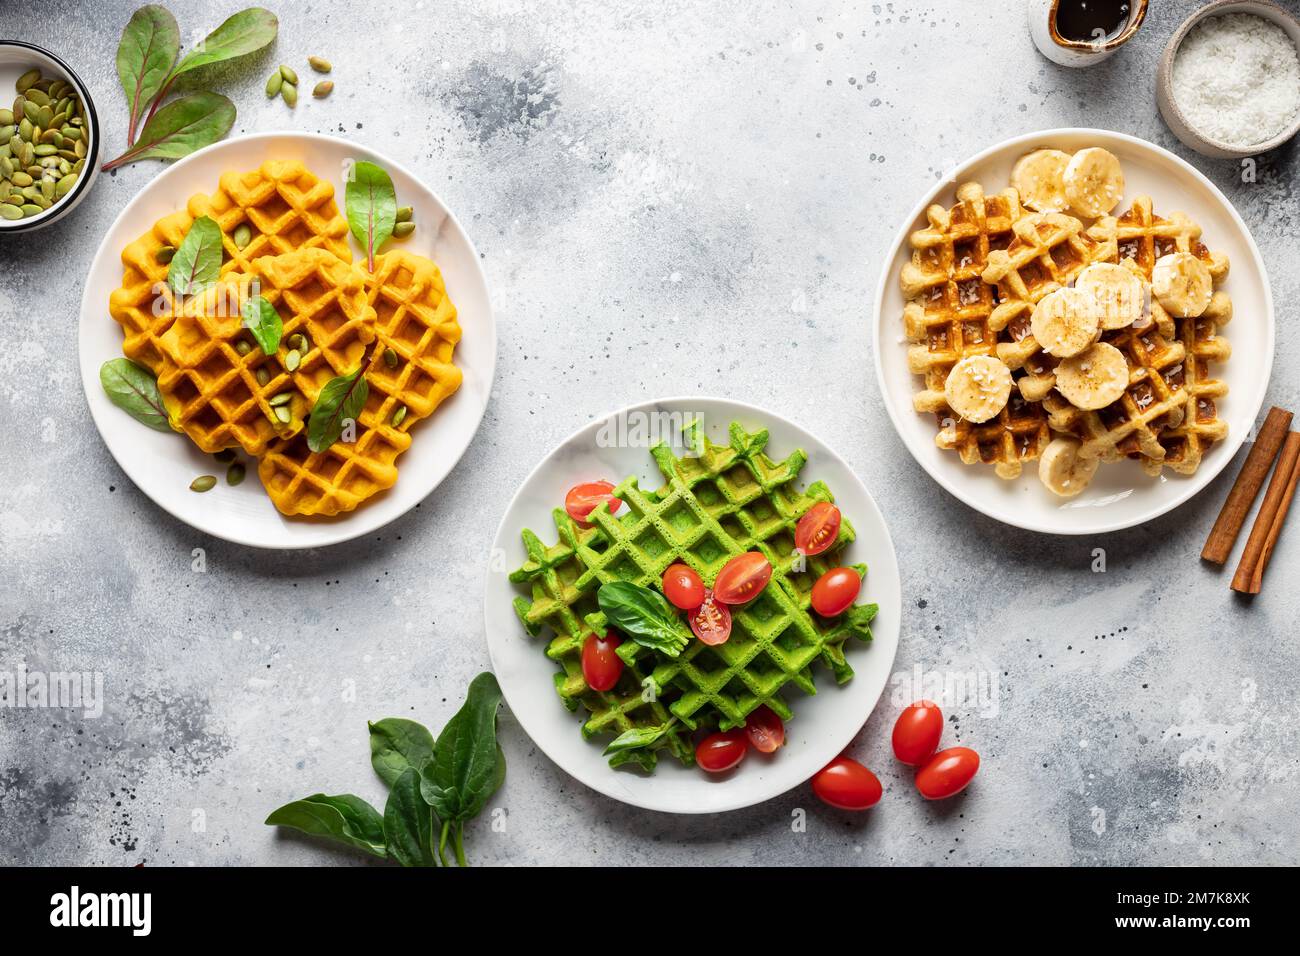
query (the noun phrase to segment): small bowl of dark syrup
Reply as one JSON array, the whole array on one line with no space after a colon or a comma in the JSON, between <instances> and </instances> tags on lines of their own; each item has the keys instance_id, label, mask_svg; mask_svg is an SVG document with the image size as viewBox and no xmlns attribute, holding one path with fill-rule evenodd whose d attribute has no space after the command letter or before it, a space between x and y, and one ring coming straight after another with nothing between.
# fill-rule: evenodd
<instances>
[{"instance_id":1,"label":"small bowl of dark syrup","mask_svg":"<svg viewBox=\"0 0 1300 956\"><path fill-rule=\"evenodd\" d=\"M1137 33L1146 16L1148 0L1029 0L1029 18L1031 35L1040 52L1049 59L1059 64L1072 67L1089 66L1108 58Z\"/></svg>"}]
</instances>

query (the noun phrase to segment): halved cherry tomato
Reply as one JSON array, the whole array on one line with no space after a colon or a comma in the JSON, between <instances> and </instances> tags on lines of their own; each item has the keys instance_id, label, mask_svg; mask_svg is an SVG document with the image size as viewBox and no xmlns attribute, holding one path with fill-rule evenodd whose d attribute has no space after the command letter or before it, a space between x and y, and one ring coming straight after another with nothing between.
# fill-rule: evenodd
<instances>
[{"instance_id":1,"label":"halved cherry tomato","mask_svg":"<svg viewBox=\"0 0 1300 956\"><path fill-rule=\"evenodd\" d=\"M684 610L693 610L701 605L705 597L705 588L699 575L690 567L680 562L670 566L664 573L662 580L664 594L675 607Z\"/></svg>"},{"instance_id":2,"label":"halved cherry tomato","mask_svg":"<svg viewBox=\"0 0 1300 956\"><path fill-rule=\"evenodd\" d=\"M713 589L715 599L723 604L734 605L745 603L756 597L767 586L772 574L772 567L764 555L756 551L752 551L737 556L728 561L716 577Z\"/></svg>"},{"instance_id":3,"label":"halved cherry tomato","mask_svg":"<svg viewBox=\"0 0 1300 956\"><path fill-rule=\"evenodd\" d=\"M864 810L874 806L881 798L884 789L876 775L860 763L844 756L836 758L812 778L813 791L821 800L834 807L845 810Z\"/></svg>"},{"instance_id":4,"label":"halved cherry tomato","mask_svg":"<svg viewBox=\"0 0 1300 956\"><path fill-rule=\"evenodd\" d=\"M711 773L719 773L732 769L744 759L748 749L744 731L740 729L733 729L728 731L711 734L702 740L696 750L696 761L700 768Z\"/></svg>"},{"instance_id":5,"label":"halved cherry tomato","mask_svg":"<svg viewBox=\"0 0 1300 956\"><path fill-rule=\"evenodd\" d=\"M979 769L980 758L974 750L963 747L953 747L936 753L918 771L915 779L916 787L923 797L932 800L943 799L957 794L969 784Z\"/></svg>"},{"instance_id":6,"label":"halved cherry tomato","mask_svg":"<svg viewBox=\"0 0 1300 956\"><path fill-rule=\"evenodd\" d=\"M744 729L751 745L761 753L773 753L785 743L785 730L780 717L766 705L761 705L748 715Z\"/></svg>"},{"instance_id":7,"label":"halved cherry tomato","mask_svg":"<svg viewBox=\"0 0 1300 956\"><path fill-rule=\"evenodd\" d=\"M606 480L577 484L568 491L565 501L566 511L570 517L584 527L590 526L586 520L592 511L603 503L608 502L610 514L615 513L622 505L622 501L613 496L614 485Z\"/></svg>"},{"instance_id":8,"label":"halved cherry tomato","mask_svg":"<svg viewBox=\"0 0 1300 956\"><path fill-rule=\"evenodd\" d=\"M940 707L928 700L921 700L905 708L898 718L892 732L892 746L897 759L908 765L917 766L927 761L936 750L942 734L943 719Z\"/></svg>"},{"instance_id":9,"label":"halved cherry tomato","mask_svg":"<svg viewBox=\"0 0 1300 956\"><path fill-rule=\"evenodd\" d=\"M726 642L732 630L732 616L729 608L714 599L713 591L706 591L705 598L691 616L690 622L693 633L706 645L715 646Z\"/></svg>"},{"instance_id":10,"label":"halved cherry tomato","mask_svg":"<svg viewBox=\"0 0 1300 956\"><path fill-rule=\"evenodd\" d=\"M583 676L585 681L593 691L606 691L612 689L617 683L624 669L624 661L614 652L622 642L611 630L602 638L595 634L589 636L583 646L581 658Z\"/></svg>"},{"instance_id":11,"label":"halved cherry tomato","mask_svg":"<svg viewBox=\"0 0 1300 956\"><path fill-rule=\"evenodd\" d=\"M836 541L841 523L841 512L836 506L827 502L817 502L797 523L795 534L795 546L806 555L816 555L828 549Z\"/></svg>"},{"instance_id":12,"label":"halved cherry tomato","mask_svg":"<svg viewBox=\"0 0 1300 956\"><path fill-rule=\"evenodd\" d=\"M823 617L833 617L842 613L850 607L859 594L861 587L861 578L855 569L848 567L838 567L825 572L814 584L811 594L811 603L814 610Z\"/></svg>"}]
</instances>

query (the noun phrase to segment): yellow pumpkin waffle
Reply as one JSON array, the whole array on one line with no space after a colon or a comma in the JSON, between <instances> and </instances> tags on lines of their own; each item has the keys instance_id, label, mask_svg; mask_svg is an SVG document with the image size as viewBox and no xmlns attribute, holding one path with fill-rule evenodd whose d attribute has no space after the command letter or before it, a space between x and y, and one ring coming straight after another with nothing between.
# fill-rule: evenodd
<instances>
[{"instance_id":1,"label":"yellow pumpkin waffle","mask_svg":"<svg viewBox=\"0 0 1300 956\"><path fill-rule=\"evenodd\" d=\"M159 389L172 412L173 425L186 433L204 451L213 452L236 445L252 455L261 455L274 438L287 438L299 432L319 392L332 377L355 370L374 338L374 312L368 305L360 277L353 267L322 248L310 248L285 255L261 257L250 265L250 274L232 273L188 303L161 341L164 359L158 378ZM280 347L274 356L266 356L243 325L242 303L258 293L275 307L284 324ZM306 336L309 348L292 371L289 367L290 342L298 333ZM289 422L280 420L278 409L288 409Z\"/></svg>"},{"instance_id":2,"label":"yellow pumpkin waffle","mask_svg":"<svg viewBox=\"0 0 1300 956\"><path fill-rule=\"evenodd\" d=\"M173 324L173 295L166 281L169 265L158 258L164 247L178 248L196 217L211 216L221 228L225 258L221 273L248 272L254 258L321 246L349 264L352 260L347 223L336 207L333 184L320 180L298 161L268 161L256 170L243 173L229 172L221 176L218 190L210 196L198 192L189 199L186 209L165 216L147 233L126 246L122 254L124 273L121 287L110 294L109 313L124 328L123 354L157 373L161 362L159 340ZM246 223L251 237L242 247L234 242L235 231Z\"/></svg>"},{"instance_id":3,"label":"yellow pumpkin waffle","mask_svg":"<svg viewBox=\"0 0 1300 956\"><path fill-rule=\"evenodd\" d=\"M913 397L916 410L936 414L940 429L935 442L941 447L957 450L964 462L993 464L998 475L1007 479L1019 476L1022 462L1035 459L1050 438L1042 407L1025 402L1016 393L996 417L980 424L964 420L950 408L944 392L949 373L962 359L979 355L996 355L997 333L990 322L995 308L992 286L981 278L992 256L1005 252L1015 239L1014 224L1022 215L1017 193L1011 188L989 197L977 183L965 183L957 189L957 203L950 210L934 204L927 212L928 226L912 233L913 256L901 269L900 282L907 301L904 311L905 332L913 344L909 349L909 368L924 379L924 388Z\"/></svg>"}]
</instances>

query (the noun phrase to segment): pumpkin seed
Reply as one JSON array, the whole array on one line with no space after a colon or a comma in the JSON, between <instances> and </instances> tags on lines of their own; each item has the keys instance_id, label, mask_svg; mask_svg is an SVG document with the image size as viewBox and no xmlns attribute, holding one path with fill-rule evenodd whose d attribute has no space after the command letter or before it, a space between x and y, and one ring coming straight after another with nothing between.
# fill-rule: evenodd
<instances>
[{"instance_id":1,"label":"pumpkin seed","mask_svg":"<svg viewBox=\"0 0 1300 956\"><path fill-rule=\"evenodd\" d=\"M0 125L0 141L8 144L17 131L17 125L12 123Z\"/></svg>"},{"instance_id":2,"label":"pumpkin seed","mask_svg":"<svg viewBox=\"0 0 1300 956\"><path fill-rule=\"evenodd\" d=\"M411 221L413 217L413 208L409 206L404 206L397 209L395 215L395 220L397 223Z\"/></svg>"},{"instance_id":3,"label":"pumpkin seed","mask_svg":"<svg viewBox=\"0 0 1300 956\"><path fill-rule=\"evenodd\" d=\"M23 218L23 210L19 207L6 203L0 203L0 218L11 221L18 220Z\"/></svg>"},{"instance_id":4,"label":"pumpkin seed","mask_svg":"<svg viewBox=\"0 0 1300 956\"><path fill-rule=\"evenodd\" d=\"M33 139L34 125L28 118L24 117L17 126L17 135L23 140L29 142Z\"/></svg>"},{"instance_id":5,"label":"pumpkin seed","mask_svg":"<svg viewBox=\"0 0 1300 956\"><path fill-rule=\"evenodd\" d=\"M15 88L19 94L24 93L41 80L41 71L37 68L33 68L22 74L17 80L15 84Z\"/></svg>"},{"instance_id":6,"label":"pumpkin seed","mask_svg":"<svg viewBox=\"0 0 1300 956\"><path fill-rule=\"evenodd\" d=\"M40 190L43 197L47 200L53 200L55 197L56 183L52 180L42 178L40 185Z\"/></svg>"},{"instance_id":7,"label":"pumpkin seed","mask_svg":"<svg viewBox=\"0 0 1300 956\"><path fill-rule=\"evenodd\" d=\"M52 144L59 148L62 148L62 138L60 133L55 129L44 129L38 138L38 142Z\"/></svg>"},{"instance_id":8,"label":"pumpkin seed","mask_svg":"<svg viewBox=\"0 0 1300 956\"><path fill-rule=\"evenodd\" d=\"M176 251L175 247L168 245L164 245L157 250L155 254L155 260L160 264L169 264L172 260Z\"/></svg>"},{"instance_id":9,"label":"pumpkin seed","mask_svg":"<svg viewBox=\"0 0 1300 956\"><path fill-rule=\"evenodd\" d=\"M74 141L82 138L82 130L67 124L63 124L60 131L65 140L70 140Z\"/></svg>"},{"instance_id":10,"label":"pumpkin seed","mask_svg":"<svg viewBox=\"0 0 1300 956\"><path fill-rule=\"evenodd\" d=\"M298 76L294 70L288 66L281 64L280 71L284 81L296 86L299 81Z\"/></svg>"},{"instance_id":11,"label":"pumpkin seed","mask_svg":"<svg viewBox=\"0 0 1300 956\"><path fill-rule=\"evenodd\" d=\"M415 231L415 223L408 221L395 223L392 233L393 237L399 239L408 237Z\"/></svg>"},{"instance_id":12,"label":"pumpkin seed","mask_svg":"<svg viewBox=\"0 0 1300 956\"><path fill-rule=\"evenodd\" d=\"M220 463L229 463L235 461L236 455L234 449L223 449L213 455L214 459Z\"/></svg>"},{"instance_id":13,"label":"pumpkin seed","mask_svg":"<svg viewBox=\"0 0 1300 956\"><path fill-rule=\"evenodd\" d=\"M88 150L85 139L76 139L73 143L73 151L76 157L80 159L86 157Z\"/></svg>"},{"instance_id":14,"label":"pumpkin seed","mask_svg":"<svg viewBox=\"0 0 1300 956\"><path fill-rule=\"evenodd\" d=\"M228 485L233 487L242 483L246 475L246 466L240 462L234 462L228 468L226 474L226 480Z\"/></svg>"},{"instance_id":15,"label":"pumpkin seed","mask_svg":"<svg viewBox=\"0 0 1300 956\"><path fill-rule=\"evenodd\" d=\"M39 205L33 202L31 203L27 203L20 207L25 217L38 215L45 210Z\"/></svg>"},{"instance_id":16,"label":"pumpkin seed","mask_svg":"<svg viewBox=\"0 0 1300 956\"><path fill-rule=\"evenodd\" d=\"M12 110L8 109L0 108L0 126L13 125L15 120Z\"/></svg>"},{"instance_id":17,"label":"pumpkin seed","mask_svg":"<svg viewBox=\"0 0 1300 956\"><path fill-rule=\"evenodd\" d=\"M283 80L281 72L277 69L269 78L265 86L265 92L268 98L274 98L280 93Z\"/></svg>"},{"instance_id":18,"label":"pumpkin seed","mask_svg":"<svg viewBox=\"0 0 1300 956\"><path fill-rule=\"evenodd\" d=\"M10 178L15 172L12 160L8 157L0 157L0 178Z\"/></svg>"},{"instance_id":19,"label":"pumpkin seed","mask_svg":"<svg viewBox=\"0 0 1300 956\"><path fill-rule=\"evenodd\" d=\"M291 421L292 414L289 408L285 406L279 406L274 409L274 416L282 423L287 424Z\"/></svg>"},{"instance_id":20,"label":"pumpkin seed","mask_svg":"<svg viewBox=\"0 0 1300 956\"><path fill-rule=\"evenodd\" d=\"M52 125L53 111L49 106L40 106L36 112L36 118L32 121L42 128L46 128Z\"/></svg>"},{"instance_id":21,"label":"pumpkin seed","mask_svg":"<svg viewBox=\"0 0 1300 956\"><path fill-rule=\"evenodd\" d=\"M281 91L281 95L285 102L292 108L296 107L297 99L297 88L295 84L286 81L282 86Z\"/></svg>"},{"instance_id":22,"label":"pumpkin seed","mask_svg":"<svg viewBox=\"0 0 1300 956\"><path fill-rule=\"evenodd\" d=\"M232 238L236 248L243 250L251 241L252 235L250 226L246 223L241 223L234 231Z\"/></svg>"},{"instance_id":23,"label":"pumpkin seed","mask_svg":"<svg viewBox=\"0 0 1300 956\"><path fill-rule=\"evenodd\" d=\"M54 191L57 197L61 198L67 194L75 184L78 176L70 173L58 180L55 186Z\"/></svg>"},{"instance_id":24,"label":"pumpkin seed","mask_svg":"<svg viewBox=\"0 0 1300 956\"><path fill-rule=\"evenodd\" d=\"M234 348L240 356L246 356L251 352L252 348L251 344L246 339L240 339L236 341Z\"/></svg>"},{"instance_id":25,"label":"pumpkin seed","mask_svg":"<svg viewBox=\"0 0 1300 956\"><path fill-rule=\"evenodd\" d=\"M299 367L301 359L300 353L296 350L290 350L287 354L285 360L285 367L288 372L292 373Z\"/></svg>"},{"instance_id":26,"label":"pumpkin seed","mask_svg":"<svg viewBox=\"0 0 1300 956\"><path fill-rule=\"evenodd\" d=\"M39 106L45 106L49 105L50 101L49 95L38 88L33 86L26 89L18 89L26 98L28 102L33 103Z\"/></svg>"},{"instance_id":27,"label":"pumpkin seed","mask_svg":"<svg viewBox=\"0 0 1300 956\"><path fill-rule=\"evenodd\" d=\"M392 416L391 422L394 428L400 426L404 420L407 414L407 407L404 405L400 405Z\"/></svg>"},{"instance_id":28,"label":"pumpkin seed","mask_svg":"<svg viewBox=\"0 0 1300 956\"><path fill-rule=\"evenodd\" d=\"M270 377L270 373L266 367L259 367L255 373L256 380L260 386L265 386L269 383Z\"/></svg>"},{"instance_id":29,"label":"pumpkin seed","mask_svg":"<svg viewBox=\"0 0 1300 956\"><path fill-rule=\"evenodd\" d=\"M312 92L314 98L324 98L329 96L334 87L333 81L321 81L315 85Z\"/></svg>"},{"instance_id":30,"label":"pumpkin seed","mask_svg":"<svg viewBox=\"0 0 1300 956\"><path fill-rule=\"evenodd\" d=\"M391 369L395 369L398 364L398 356L396 352L393 348L389 347L384 350L383 357L385 364Z\"/></svg>"},{"instance_id":31,"label":"pumpkin seed","mask_svg":"<svg viewBox=\"0 0 1300 956\"><path fill-rule=\"evenodd\" d=\"M32 185L33 181L32 177L27 172L14 172L10 177L10 182L15 186L20 188Z\"/></svg>"},{"instance_id":32,"label":"pumpkin seed","mask_svg":"<svg viewBox=\"0 0 1300 956\"><path fill-rule=\"evenodd\" d=\"M212 475L202 475L193 480L189 487L191 491L201 493L209 491L216 485L217 481L216 477Z\"/></svg>"},{"instance_id":33,"label":"pumpkin seed","mask_svg":"<svg viewBox=\"0 0 1300 956\"><path fill-rule=\"evenodd\" d=\"M316 72L323 73L330 73L332 70L332 64L327 60L318 56L309 56L308 61L310 65Z\"/></svg>"},{"instance_id":34,"label":"pumpkin seed","mask_svg":"<svg viewBox=\"0 0 1300 956\"><path fill-rule=\"evenodd\" d=\"M26 101L25 96L19 95L14 101L12 108L15 123L19 122L24 118Z\"/></svg>"},{"instance_id":35,"label":"pumpkin seed","mask_svg":"<svg viewBox=\"0 0 1300 956\"><path fill-rule=\"evenodd\" d=\"M273 407L281 406L289 403L293 397L293 392L285 392L276 395L269 400L269 404Z\"/></svg>"},{"instance_id":36,"label":"pumpkin seed","mask_svg":"<svg viewBox=\"0 0 1300 956\"><path fill-rule=\"evenodd\" d=\"M301 354L305 354L308 350L308 345L306 337L301 333L296 333L289 337L287 344L290 349L297 351Z\"/></svg>"},{"instance_id":37,"label":"pumpkin seed","mask_svg":"<svg viewBox=\"0 0 1300 956\"><path fill-rule=\"evenodd\" d=\"M48 156L58 154L58 149L52 144L41 144L34 147L34 156Z\"/></svg>"}]
</instances>

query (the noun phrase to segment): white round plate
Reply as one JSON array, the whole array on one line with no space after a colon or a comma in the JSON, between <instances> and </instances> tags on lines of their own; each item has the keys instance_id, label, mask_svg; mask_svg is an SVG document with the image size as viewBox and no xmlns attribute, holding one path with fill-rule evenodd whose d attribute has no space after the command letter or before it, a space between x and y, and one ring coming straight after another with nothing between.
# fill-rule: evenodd
<instances>
[{"instance_id":1,"label":"white round plate","mask_svg":"<svg viewBox=\"0 0 1300 956\"><path fill-rule=\"evenodd\" d=\"M922 467L949 492L972 508L1007 524L1035 531L1062 534L1102 533L1138 525L1170 511L1200 491L1225 467L1250 432L1261 407L1272 366L1274 347L1273 303L1263 261L1249 231L1227 198L1196 169L1166 150L1138 138L1098 129L1068 128L1037 132L1004 141L963 163L924 197L901 228L884 263L876 297L873 334L876 371L886 408L903 442ZM974 180L991 193L1007 187L1015 160L1037 147L1052 147L1070 152L1088 146L1103 146L1121 159L1126 181L1125 195L1115 213L1125 212L1136 195L1151 195L1157 216L1183 210L1203 228L1202 240L1210 249L1228 254L1231 266L1224 288L1232 298L1234 318L1222 332L1233 347L1231 360L1213 366L1213 373L1229 385L1229 394L1215 404L1230 430L1226 440L1213 445L1195 474L1186 476L1168 470L1159 478L1148 477L1134 461L1102 464L1087 491L1072 499L1061 499L1045 490L1031 462L1013 482L1000 479L988 465L963 465L957 454L935 446L935 416L916 412L911 402L921 380L909 371L902 322L904 304L898 273L911 254L908 234L925 224L924 213L929 204L952 205L956 184Z\"/></svg>"},{"instance_id":2,"label":"white round plate","mask_svg":"<svg viewBox=\"0 0 1300 956\"><path fill-rule=\"evenodd\" d=\"M485 278L475 248L455 216L433 192L403 166L372 149L331 136L284 132L248 136L217 143L169 166L127 205L106 235L92 263L82 301L79 334L79 357L83 384L94 421L111 453L132 481L161 508L199 530L236 543L265 548L305 548L332 545L369 533L406 513L436 488L458 461L478 428L491 391L496 355L496 331ZM463 335L454 356L465 377L458 391L412 431L413 443L398 461L398 484L349 513L325 519L287 518L279 513L263 490L251 460L245 483L231 488L222 481L210 493L191 493L189 484L198 474L222 474L224 470L182 435L160 433L138 423L109 401L99 382L100 365L121 355L122 329L108 314L109 295L122 282L121 250L163 216L181 207L196 192L214 192L223 172L251 170L270 159L300 160L319 177L333 183L340 212L344 204L344 172L350 162L365 160L380 164L392 177L400 204L413 206L417 229L410 239L394 244L438 263L457 311ZM353 238L354 262L362 255Z\"/></svg>"},{"instance_id":3,"label":"white round plate","mask_svg":"<svg viewBox=\"0 0 1300 956\"><path fill-rule=\"evenodd\" d=\"M737 809L771 799L809 779L848 745L878 702L892 667L899 637L901 588L897 561L885 522L873 499L847 463L811 433L772 412L738 402L709 398L671 398L626 408L582 428L547 456L531 473L509 504L495 538L485 597L486 632L493 668L512 712L538 747L566 772L593 789L622 802L668 813L709 813ZM512 600L529 592L508 580L508 573L526 560L520 532L529 527L548 543L557 540L551 510L562 505L568 488L582 481L638 476L644 488L661 488L664 482L644 441L612 448L597 439L602 427L621 418L628 422L679 422L700 418L711 441L725 444L729 422L738 421L747 429L766 428L771 433L767 451L776 460L801 447L809 456L800 477L801 488L818 479L825 481L858 536L847 552L848 560L869 566L860 600L879 603L870 645L851 640L844 650L856 676L842 686L819 664L813 667L819 693L810 697L795 689L785 695L796 717L787 726L787 744L771 756L751 753L735 771L717 777L682 765L664 755L651 776L631 768L610 769L601 743L585 741L579 733L583 714L566 711L551 680L558 667L543 653L551 634L528 637L514 612ZM623 434L632 440L637 432L628 428ZM638 418L642 413L666 418Z\"/></svg>"}]
</instances>

